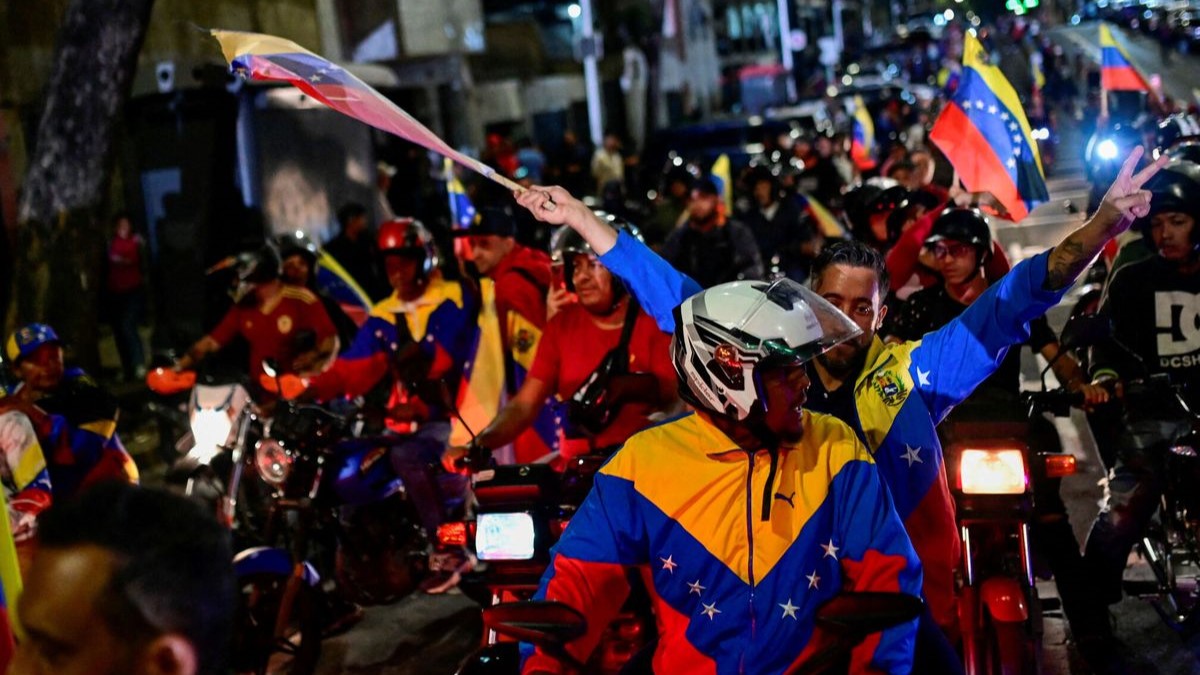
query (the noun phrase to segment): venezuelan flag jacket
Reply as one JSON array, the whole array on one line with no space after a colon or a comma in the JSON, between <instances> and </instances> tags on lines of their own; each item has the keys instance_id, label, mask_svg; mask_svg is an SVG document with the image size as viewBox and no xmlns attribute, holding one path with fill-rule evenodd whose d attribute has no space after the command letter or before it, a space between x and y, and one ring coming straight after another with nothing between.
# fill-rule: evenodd
<instances>
[{"instance_id":1,"label":"venezuelan flag jacket","mask_svg":"<svg viewBox=\"0 0 1200 675\"><path fill-rule=\"evenodd\" d=\"M404 301L395 293L375 305L350 347L339 356L331 367L311 380L310 387L318 399L328 399L339 395L358 396L366 393L393 371L392 366L397 353L412 343L428 363L428 372L422 378L433 383L443 379L452 389L459 384L464 365L467 360L475 330L475 319L479 299L465 290L459 282L445 280L438 274L429 283L421 297L412 302ZM431 420L446 420L449 414L440 400L424 400ZM397 382L388 406L408 400L418 392L408 392L403 383ZM407 431L406 425L393 425L389 420L389 426L399 431ZM402 318L403 326L397 324Z\"/></svg>"},{"instance_id":2,"label":"venezuelan flag jacket","mask_svg":"<svg viewBox=\"0 0 1200 675\"><path fill-rule=\"evenodd\" d=\"M650 593L660 635L653 666L659 673L780 673L820 650L821 635L814 636L814 611L842 590L920 592L921 574L918 560L868 452L849 427L832 416L805 411L803 439L795 446L778 448L778 470L772 473L770 452L747 453L700 415L689 414L635 434L598 474L592 490L554 550L537 597L560 601L586 612L589 634L568 646L573 655L586 659L627 594L626 568L636 568ZM874 636L855 650L853 671L911 672L915 620ZM536 652L526 660L525 670L557 670L556 663Z\"/></svg>"},{"instance_id":3,"label":"venezuelan flag jacket","mask_svg":"<svg viewBox=\"0 0 1200 675\"><path fill-rule=\"evenodd\" d=\"M936 425L960 402L1000 366L1010 345L1022 343L1029 336L1028 323L1059 302L1066 290L1045 291L1048 252L1019 263L970 305L959 317L920 340L886 346L876 338L854 385L857 419L844 421L852 426L866 442L923 565L925 598L936 621L945 628L956 624L954 572L960 561L960 541ZM701 288L632 237L621 234L614 248L601 257L602 264L623 279L664 331L674 331L673 309Z\"/></svg>"}]
</instances>

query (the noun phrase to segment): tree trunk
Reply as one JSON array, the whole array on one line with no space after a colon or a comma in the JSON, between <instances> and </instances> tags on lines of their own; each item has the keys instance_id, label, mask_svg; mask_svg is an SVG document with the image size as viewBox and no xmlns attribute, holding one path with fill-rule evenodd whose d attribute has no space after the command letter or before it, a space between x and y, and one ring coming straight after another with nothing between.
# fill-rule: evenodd
<instances>
[{"instance_id":1,"label":"tree trunk","mask_svg":"<svg viewBox=\"0 0 1200 675\"><path fill-rule=\"evenodd\" d=\"M64 15L55 58L19 204L16 265L14 270L13 303L8 319L8 328L35 320L52 324L83 366L94 370L99 364L98 336L100 277L107 230L102 210L109 183L117 120L128 97L154 0L72 0Z\"/></svg>"}]
</instances>

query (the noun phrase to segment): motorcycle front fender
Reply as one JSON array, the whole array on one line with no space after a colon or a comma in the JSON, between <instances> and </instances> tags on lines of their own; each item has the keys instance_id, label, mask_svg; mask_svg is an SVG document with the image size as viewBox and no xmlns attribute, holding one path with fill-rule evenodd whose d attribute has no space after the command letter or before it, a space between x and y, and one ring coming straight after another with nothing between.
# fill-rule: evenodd
<instances>
[{"instance_id":1,"label":"motorcycle front fender","mask_svg":"<svg viewBox=\"0 0 1200 675\"><path fill-rule=\"evenodd\" d=\"M235 575L239 579L251 576L267 574L268 575L289 576L293 573L294 565L290 552L280 548L264 547L254 547L242 551L235 555L234 560ZM320 575L312 564L304 561L304 581L309 587L316 587L320 581Z\"/></svg>"},{"instance_id":2,"label":"motorcycle front fender","mask_svg":"<svg viewBox=\"0 0 1200 675\"><path fill-rule=\"evenodd\" d=\"M1029 617L1029 609L1025 592L1021 584L1017 579L1005 577L992 577L985 580L981 586L979 595L988 614L997 622L1012 623L1018 623L1026 621Z\"/></svg>"}]
</instances>

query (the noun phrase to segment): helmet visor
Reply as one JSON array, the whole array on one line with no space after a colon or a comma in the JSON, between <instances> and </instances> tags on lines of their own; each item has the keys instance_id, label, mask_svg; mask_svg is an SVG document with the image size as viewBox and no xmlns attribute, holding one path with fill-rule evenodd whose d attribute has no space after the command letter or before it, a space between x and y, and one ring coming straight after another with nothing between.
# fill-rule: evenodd
<instances>
[{"instance_id":1,"label":"helmet visor","mask_svg":"<svg viewBox=\"0 0 1200 675\"><path fill-rule=\"evenodd\" d=\"M750 306L734 330L749 348L759 351L763 365L780 365L806 362L841 343L859 336L862 332L861 328L833 305L807 287L785 278L773 282L764 290L763 295ZM762 340L752 336L773 335L777 337ZM785 310L781 315L778 308Z\"/></svg>"}]
</instances>

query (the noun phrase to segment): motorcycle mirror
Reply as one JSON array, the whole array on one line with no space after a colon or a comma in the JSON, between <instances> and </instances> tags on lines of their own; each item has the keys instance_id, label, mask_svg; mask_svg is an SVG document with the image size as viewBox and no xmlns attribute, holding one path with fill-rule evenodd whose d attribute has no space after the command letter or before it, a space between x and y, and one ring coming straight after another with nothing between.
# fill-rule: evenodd
<instances>
[{"instance_id":1,"label":"motorcycle mirror","mask_svg":"<svg viewBox=\"0 0 1200 675\"><path fill-rule=\"evenodd\" d=\"M1064 349L1077 349L1092 346L1101 342L1110 337L1112 333L1111 321L1107 317L1096 314L1083 314L1069 318L1061 333L1061 344Z\"/></svg>"},{"instance_id":2,"label":"motorcycle mirror","mask_svg":"<svg viewBox=\"0 0 1200 675\"><path fill-rule=\"evenodd\" d=\"M587 627L586 619L580 612L565 604L554 601L525 601L504 603L483 609L483 621L485 628L491 629L502 635L543 647L557 647L585 635Z\"/></svg>"},{"instance_id":3,"label":"motorcycle mirror","mask_svg":"<svg viewBox=\"0 0 1200 675\"><path fill-rule=\"evenodd\" d=\"M903 593L879 592L847 592L838 595L818 609L816 619L817 625L839 632L864 636L887 629L917 618L923 610L924 602L918 597Z\"/></svg>"}]
</instances>

